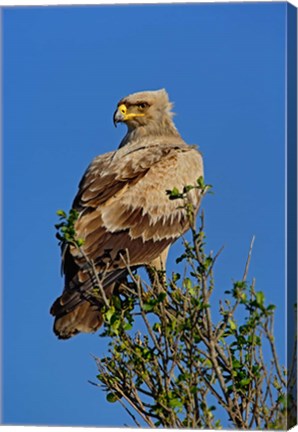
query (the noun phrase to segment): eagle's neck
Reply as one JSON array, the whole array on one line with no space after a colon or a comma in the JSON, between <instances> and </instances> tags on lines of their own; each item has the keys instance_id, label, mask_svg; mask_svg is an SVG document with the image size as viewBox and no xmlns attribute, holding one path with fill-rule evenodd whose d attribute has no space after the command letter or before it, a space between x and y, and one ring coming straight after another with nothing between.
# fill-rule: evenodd
<instances>
[{"instance_id":1,"label":"eagle's neck","mask_svg":"<svg viewBox=\"0 0 298 432\"><path fill-rule=\"evenodd\" d=\"M145 125L140 125L136 127L128 128L127 133L120 143L119 148L137 141L148 137L157 138L161 136L170 138L173 137L177 138L177 137L181 138L179 133L171 119L166 117L159 121L155 121L149 122Z\"/></svg>"}]
</instances>

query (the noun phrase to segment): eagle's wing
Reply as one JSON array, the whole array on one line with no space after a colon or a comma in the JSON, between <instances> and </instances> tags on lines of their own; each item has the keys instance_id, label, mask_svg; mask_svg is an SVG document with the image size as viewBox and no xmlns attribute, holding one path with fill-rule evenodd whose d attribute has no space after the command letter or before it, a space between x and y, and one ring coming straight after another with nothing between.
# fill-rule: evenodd
<instances>
[{"instance_id":1,"label":"eagle's wing","mask_svg":"<svg viewBox=\"0 0 298 432\"><path fill-rule=\"evenodd\" d=\"M96 158L89 167L80 183L78 193L72 206L79 211L79 217L75 224L76 236L85 240L80 252L75 246L69 246L65 254L64 270L65 274L65 289L63 295L58 299L60 311L70 311L92 287L94 280L90 275L90 264L86 263L86 256L92 261L99 275L106 273L103 283L106 287L126 273L126 261L132 267L151 263L172 243L188 229L188 222L185 212L181 207L180 200L169 200L166 191L175 187L182 191L183 186L195 183L197 178L203 175L202 157L197 150L183 143L173 144L159 141L149 146L128 146ZM193 190L188 194L195 207L198 209L200 197L197 190Z\"/></svg>"},{"instance_id":2,"label":"eagle's wing","mask_svg":"<svg viewBox=\"0 0 298 432\"><path fill-rule=\"evenodd\" d=\"M128 250L128 257L131 266L147 264L159 256L162 251L188 228L185 211L181 207L181 203L178 199L170 201L166 191L175 187L181 190L185 185L194 184L203 173L202 159L200 153L192 147L184 145L177 146L160 144L149 148L138 148L126 153L95 159L81 183L79 192L74 203L75 208L80 209L80 216L75 226L78 237L85 239L83 249L88 258L97 263L106 250L111 250L114 268L125 267L124 263L116 259L119 250ZM189 195L195 207L199 205L199 194L197 190L193 190ZM72 249L73 256L77 258L77 253Z\"/></svg>"}]
</instances>

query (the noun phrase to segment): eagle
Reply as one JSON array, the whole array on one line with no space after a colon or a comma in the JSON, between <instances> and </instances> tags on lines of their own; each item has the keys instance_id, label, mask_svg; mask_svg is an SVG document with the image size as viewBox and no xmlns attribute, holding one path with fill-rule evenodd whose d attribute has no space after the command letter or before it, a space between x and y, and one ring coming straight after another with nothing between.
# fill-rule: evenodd
<instances>
[{"instance_id":1,"label":"eagle","mask_svg":"<svg viewBox=\"0 0 298 432\"><path fill-rule=\"evenodd\" d=\"M80 181L78 191L72 206L78 216L74 224L75 232L78 238L83 239L81 247L66 242L62 243L62 269L65 281L63 293L54 302L50 311L54 318L54 333L61 339L67 339L79 333L93 333L104 323L101 311L103 303L95 300L92 291L96 283L95 275L100 279L106 298L111 298L116 286L127 277L128 267L135 269L142 267L164 271L169 247L183 234L189 229L189 219L180 199L170 200L166 192L170 190L183 190L183 186L196 184L197 179L203 176L203 163L202 156L196 146L186 144L180 135L173 121L172 104L165 89L161 90L138 92L121 99L113 116L114 124L123 123L127 126L127 132L116 151L109 152L94 158ZM201 197L198 188L194 188L188 192L188 198L197 213Z\"/></svg>"}]
</instances>

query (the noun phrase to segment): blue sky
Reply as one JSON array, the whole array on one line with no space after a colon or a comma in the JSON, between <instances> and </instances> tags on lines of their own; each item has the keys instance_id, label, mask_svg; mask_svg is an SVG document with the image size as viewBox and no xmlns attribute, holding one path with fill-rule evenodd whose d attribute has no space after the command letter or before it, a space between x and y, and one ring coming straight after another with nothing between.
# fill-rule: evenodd
<instances>
[{"instance_id":1,"label":"blue sky","mask_svg":"<svg viewBox=\"0 0 298 432\"><path fill-rule=\"evenodd\" d=\"M4 391L3 416L4 423L23 424L122 426L130 421L120 406L108 404L100 390L87 383L95 379L97 369L90 354L102 356L107 343L96 335L81 335L68 341L58 341L53 334L49 307L62 289L59 251L55 237L56 209L69 209L84 170L94 156L116 148L125 132L123 127L113 128L112 117L118 99L135 91L166 88L175 104L176 126L189 144L198 144L204 156L206 182L212 184L215 193L204 201L208 247L214 251L226 246L215 268L215 302L222 298L233 280L241 278L252 234L256 236L249 277L256 277L256 288L264 291L268 302L278 304L276 338L280 359L284 362L285 276L284 259L285 143L285 3L245 4L232 4L17 8L5 9L3 17L4 133L4 241L3 344ZM178 241L170 252L169 273L174 267L174 258L182 248Z\"/></svg>"}]
</instances>

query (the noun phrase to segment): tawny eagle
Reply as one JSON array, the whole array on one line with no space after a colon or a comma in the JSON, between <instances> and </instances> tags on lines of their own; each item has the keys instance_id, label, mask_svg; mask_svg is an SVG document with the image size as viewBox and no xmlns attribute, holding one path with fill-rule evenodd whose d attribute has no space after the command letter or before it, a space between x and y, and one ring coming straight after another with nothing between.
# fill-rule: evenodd
<instances>
[{"instance_id":1,"label":"tawny eagle","mask_svg":"<svg viewBox=\"0 0 298 432\"><path fill-rule=\"evenodd\" d=\"M201 153L193 146L187 145L181 137L173 122L172 103L170 104L166 90L162 89L157 91L149 91L132 94L120 100L113 117L115 125L120 122L125 123L128 129L118 149L95 158L86 171L79 185L79 189L72 206L79 214L75 224L76 236L84 240L80 251L73 245L62 245L62 266L65 277L65 286L62 294L51 307L51 314L55 316L54 331L59 338L66 339L80 332L94 332L102 325L101 304L95 302L91 292L94 285L94 272L90 271L90 261L100 278L107 297L111 296L115 287L127 274L127 260L131 267L150 266L159 269L164 268L169 246L189 228L186 212L181 206L180 200L170 200L166 192L175 188L182 190L184 186L196 184L196 180L203 175L203 163ZM199 207L200 195L197 189L193 189L188 195L195 209Z\"/></svg>"}]
</instances>

